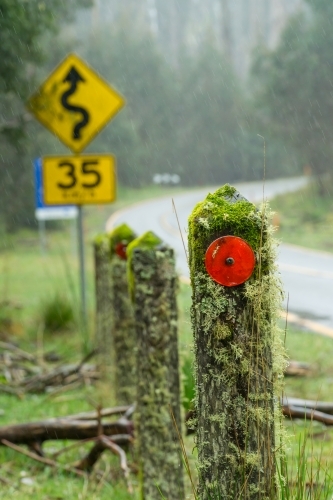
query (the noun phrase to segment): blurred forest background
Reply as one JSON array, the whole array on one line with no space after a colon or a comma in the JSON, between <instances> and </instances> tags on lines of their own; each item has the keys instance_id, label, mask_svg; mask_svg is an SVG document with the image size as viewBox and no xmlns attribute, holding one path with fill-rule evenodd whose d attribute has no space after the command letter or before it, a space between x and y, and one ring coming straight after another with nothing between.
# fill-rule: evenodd
<instances>
[{"instance_id":1,"label":"blurred forest background","mask_svg":"<svg viewBox=\"0 0 333 500\"><path fill-rule=\"evenodd\" d=\"M0 0L0 205L1 223L8 232L23 225L34 225L34 195L32 159L39 155L67 153L66 148L27 113L23 103L68 52L76 52L125 96L128 105L86 150L93 152L113 152L117 157L119 182L124 185L139 187L151 184L155 173L179 174L182 186L199 186L263 178L264 136L266 144L267 178L296 175L306 170L317 175L319 188L324 195L329 188L333 161L333 4L331 0L142 0Z\"/></svg>"}]
</instances>

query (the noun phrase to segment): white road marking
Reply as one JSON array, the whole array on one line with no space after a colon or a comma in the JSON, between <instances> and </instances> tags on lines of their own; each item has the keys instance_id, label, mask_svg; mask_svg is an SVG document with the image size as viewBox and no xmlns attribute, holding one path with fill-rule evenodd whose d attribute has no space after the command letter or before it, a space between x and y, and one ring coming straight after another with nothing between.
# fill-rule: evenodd
<instances>
[{"instance_id":1,"label":"white road marking","mask_svg":"<svg viewBox=\"0 0 333 500\"><path fill-rule=\"evenodd\" d=\"M325 272L305 267L297 266L280 262L278 265L280 269L282 269L294 273L317 277L325 278L333 280L333 272L325 271Z\"/></svg>"}]
</instances>

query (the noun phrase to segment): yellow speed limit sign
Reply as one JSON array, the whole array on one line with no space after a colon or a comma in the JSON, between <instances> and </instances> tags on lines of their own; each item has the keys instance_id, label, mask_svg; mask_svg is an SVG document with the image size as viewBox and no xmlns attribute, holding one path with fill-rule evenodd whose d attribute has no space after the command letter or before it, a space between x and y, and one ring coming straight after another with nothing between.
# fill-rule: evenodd
<instances>
[{"instance_id":1,"label":"yellow speed limit sign","mask_svg":"<svg viewBox=\"0 0 333 500\"><path fill-rule=\"evenodd\" d=\"M43 169L43 183L44 203L47 205L63 205L73 204L77 205L110 203L115 200L116 194L116 185L115 158L111 155L97 155L90 154L82 156L52 156L44 157L42 161Z\"/></svg>"}]
</instances>

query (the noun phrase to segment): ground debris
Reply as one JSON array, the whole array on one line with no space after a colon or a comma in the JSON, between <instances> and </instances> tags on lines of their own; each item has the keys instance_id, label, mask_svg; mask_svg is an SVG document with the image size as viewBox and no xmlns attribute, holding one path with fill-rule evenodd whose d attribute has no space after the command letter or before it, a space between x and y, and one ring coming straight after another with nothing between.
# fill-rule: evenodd
<instances>
[{"instance_id":1,"label":"ground debris","mask_svg":"<svg viewBox=\"0 0 333 500\"><path fill-rule=\"evenodd\" d=\"M313 375L313 367L309 364L307 363L290 360L287 367L286 368L284 374L286 377L290 377L307 376Z\"/></svg>"},{"instance_id":2,"label":"ground debris","mask_svg":"<svg viewBox=\"0 0 333 500\"><path fill-rule=\"evenodd\" d=\"M123 406L111 408L99 409L95 411L66 416L59 418L46 419L42 421L4 426L0 427L0 444L46 466L84 477L91 472L104 451L109 451L119 457L120 464L129 492L133 491L130 478L130 470L127 464L127 459L125 451L132 444L134 431L133 423L130 419L134 411L134 406ZM93 444L87 454L74 463L69 464L63 461L59 462L58 457L65 454L70 450L81 447L88 443ZM43 443L48 440L75 440L75 442L60 449L51 456L46 456L43 449ZM0 478L0 482L7 484L7 478ZM113 418L118 416L118 420Z\"/></svg>"},{"instance_id":3,"label":"ground debris","mask_svg":"<svg viewBox=\"0 0 333 500\"><path fill-rule=\"evenodd\" d=\"M89 353L83 360L78 363L66 364L61 364L55 367L43 359L41 360L36 356L21 349L15 345L8 342L0 342L0 392L3 392L16 395L20 397L25 393L32 393L55 392L62 391L83 385L89 385L95 382L99 377L99 373L95 365L87 362L96 354L96 350Z\"/></svg>"}]
</instances>

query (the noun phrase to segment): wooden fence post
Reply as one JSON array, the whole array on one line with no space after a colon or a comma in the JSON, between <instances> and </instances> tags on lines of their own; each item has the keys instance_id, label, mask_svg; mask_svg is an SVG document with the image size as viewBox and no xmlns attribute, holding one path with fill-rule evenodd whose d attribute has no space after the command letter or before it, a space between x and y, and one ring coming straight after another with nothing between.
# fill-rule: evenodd
<instances>
[{"instance_id":1,"label":"wooden fence post","mask_svg":"<svg viewBox=\"0 0 333 500\"><path fill-rule=\"evenodd\" d=\"M161 243L160 239L149 231L131 243L128 248L128 259L130 288L134 303L138 345L137 358L137 407L135 413L135 425L142 494L143 500L160 500L164 497L168 500L181 500L185 498L184 493L183 473L181 449L172 413L179 431L181 432L179 374L178 361L177 318L176 292L177 280L173 250Z\"/></svg>"},{"instance_id":2,"label":"wooden fence post","mask_svg":"<svg viewBox=\"0 0 333 500\"><path fill-rule=\"evenodd\" d=\"M111 265L112 293L113 333L113 343L115 362L114 378L115 382L115 391L117 404L122 405L132 404L135 400L136 394L136 336L133 305L130 299L127 274L127 264L126 249L128 244L137 237L135 234L126 224L122 224L109 233Z\"/></svg>"},{"instance_id":3,"label":"wooden fence post","mask_svg":"<svg viewBox=\"0 0 333 500\"><path fill-rule=\"evenodd\" d=\"M95 319L95 344L98 350L97 362L103 379L109 376L112 363L112 311L110 305L112 302L112 292L110 266L110 256L109 243L107 235L103 234L96 237L94 241L95 277L96 316Z\"/></svg>"},{"instance_id":4,"label":"wooden fence post","mask_svg":"<svg viewBox=\"0 0 333 500\"><path fill-rule=\"evenodd\" d=\"M276 318L281 296L280 283L275 273L275 251L265 211L259 211L232 187L227 185L207 197L194 208L189 220L189 255L191 282L193 290L192 319L194 338L196 377L196 419L199 477L198 495L200 500L268 500L275 499L276 448L280 447L280 440L276 445L276 431L279 427L280 411L276 397L278 389L277 384L281 382L284 359L282 345L278 339L276 328Z\"/></svg>"}]
</instances>

